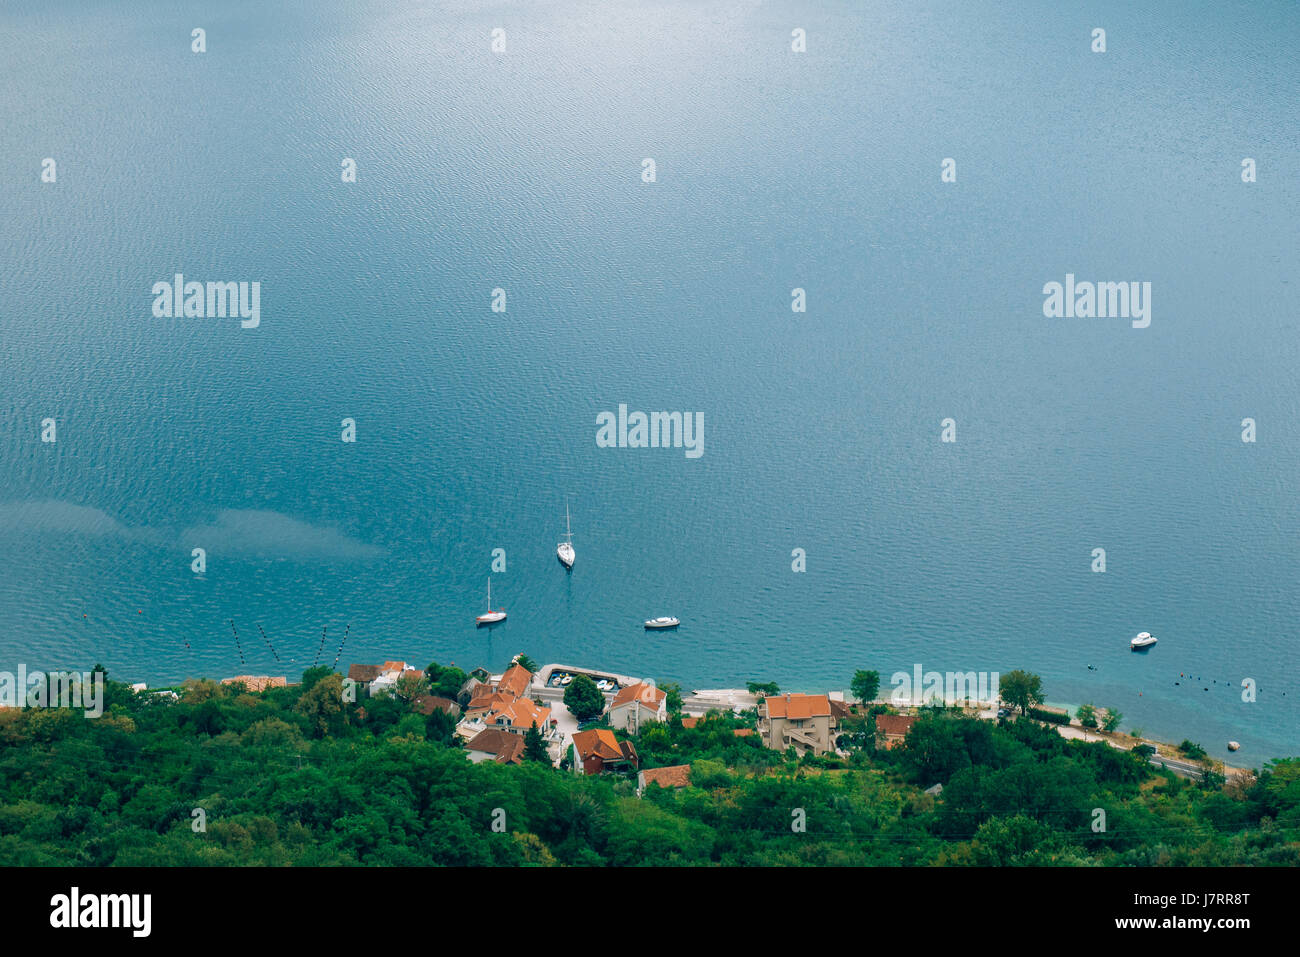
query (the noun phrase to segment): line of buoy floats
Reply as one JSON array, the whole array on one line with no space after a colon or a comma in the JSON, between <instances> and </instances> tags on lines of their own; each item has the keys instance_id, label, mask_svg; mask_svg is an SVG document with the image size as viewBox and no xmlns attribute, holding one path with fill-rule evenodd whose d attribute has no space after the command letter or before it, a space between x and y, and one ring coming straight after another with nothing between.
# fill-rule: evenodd
<instances>
[{"instance_id":1,"label":"line of buoy floats","mask_svg":"<svg viewBox=\"0 0 1300 957\"><path fill-rule=\"evenodd\" d=\"M280 661L279 657L261 625L258 622L258 629L272 653L277 663Z\"/></svg>"},{"instance_id":2,"label":"line of buoy floats","mask_svg":"<svg viewBox=\"0 0 1300 957\"><path fill-rule=\"evenodd\" d=\"M333 663L332 668L336 668L340 658L350 630L350 622L346 627L344 636L340 643Z\"/></svg>"}]
</instances>

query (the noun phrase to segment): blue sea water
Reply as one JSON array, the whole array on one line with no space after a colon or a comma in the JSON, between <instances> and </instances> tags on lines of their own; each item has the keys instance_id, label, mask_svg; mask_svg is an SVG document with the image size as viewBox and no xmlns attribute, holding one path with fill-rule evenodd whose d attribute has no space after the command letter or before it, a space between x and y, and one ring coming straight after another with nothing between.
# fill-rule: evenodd
<instances>
[{"instance_id":1,"label":"blue sea water","mask_svg":"<svg viewBox=\"0 0 1300 957\"><path fill-rule=\"evenodd\" d=\"M772 678L788 689L844 688L855 669L1037 671L1051 701L1116 707L1150 735L1192 739L1250 765L1300 751L1297 332L1300 12L1293 3L789 2L663 0L519 2L52 2L0 6L0 670L106 664L113 676L156 683L246 673L296 674L314 662L372 660L502 665L516 652L709 688ZM191 279L261 282L261 322L153 318L151 287L179 272ZM1152 282L1152 323L1043 317L1043 284L1079 280ZM705 451L597 448L596 415L618 408L702 412ZM510 619L490 633L475 628L495 547L507 553L492 596ZM568 500L578 559L569 575L554 558ZM643 633L645 617L681 616L677 632ZM1161 638L1146 656L1126 648L1139 629ZM57 183L40 182L42 158L57 159ZM1241 182L1242 158L1258 161L1258 183ZM942 158L957 160L957 183L940 182ZM190 571L193 547L207 549L206 574ZM792 288L807 290L807 313L790 311ZM207 53L191 53L192 28L206 29ZM790 51L794 27L808 31L807 53ZM1093 27L1107 30L1107 52L1090 51ZM358 162L356 183L339 179L344 156ZM1244 417L1258 422L1258 442L1240 441ZM39 441L44 418L57 420L57 442ZM357 421L357 442L339 441L345 417ZM946 417L957 421L957 443L939 441ZM657 182L641 182L643 158L656 159ZM1093 548L1106 549L1106 573L1091 572ZM507 290L507 312L490 310L495 287ZM1258 700L1242 702L1242 679L1258 682Z\"/></svg>"}]
</instances>

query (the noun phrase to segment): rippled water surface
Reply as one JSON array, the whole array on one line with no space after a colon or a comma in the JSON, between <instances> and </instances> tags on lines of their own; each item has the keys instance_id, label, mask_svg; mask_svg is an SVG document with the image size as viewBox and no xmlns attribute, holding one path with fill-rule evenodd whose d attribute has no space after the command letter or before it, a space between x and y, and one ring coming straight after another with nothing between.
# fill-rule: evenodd
<instances>
[{"instance_id":1,"label":"rippled water surface","mask_svg":"<svg viewBox=\"0 0 1300 957\"><path fill-rule=\"evenodd\" d=\"M771 678L792 689L844 688L854 669L1036 670L1053 701L1114 706L1149 734L1200 740L1214 754L1239 738L1247 764L1294 752L1300 743L1297 368L1300 145L1295 79L1300 17L1293 3L1094 4L1086 13L1058 3L460 2L102 3L58 1L0 11L0 332L0 670L105 663L114 675L157 683L199 674L296 673L347 640L340 663L399 658L501 666L516 652L712 688ZM153 318L151 287L179 271L192 279L261 282L261 322ZM1044 318L1042 286L1069 272L1083 280L1152 282L1152 322ZM596 414L618 408L702 412L705 451L597 448ZM510 619L491 634L475 630L494 548L507 552L492 593ZM571 575L554 558L568 498L578 559ZM684 619L677 632L644 633L642 619L671 613ZM1126 650L1139 629L1161 638L1146 656ZM39 182L42 158L57 159L57 184ZM792 28L808 30L808 53L790 52ZM958 182L940 183L942 158L957 159ZM189 570L193 547L208 550L206 575ZM1108 52L1089 51L1094 26L1108 30ZM343 157L358 161L357 183L339 181ZM792 288L807 290L808 313L791 313ZM1245 156L1258 161L1259 182L1240 182ZM208 53L189 51L195 26L206 28ZM945 417L957 421L957 443L938 441ZM343 418L356 419L357 443L339 441ZM1090 572L1093 548L1106 548L1106 574ZM1258 702L1241 702L1242 678L1258 682ZM1244 417L1258 422L1258 442L1240 441ZM57 420L57 442L39 441L44 418ZM507 52L490 52L494 27L506 30ZM657 161L657 183L640 181L645 157ZM792 572L792 549L806 549L807 572ZM489 309L496 287L507 290L507 312Z\"/></svg>"}]
</instances>

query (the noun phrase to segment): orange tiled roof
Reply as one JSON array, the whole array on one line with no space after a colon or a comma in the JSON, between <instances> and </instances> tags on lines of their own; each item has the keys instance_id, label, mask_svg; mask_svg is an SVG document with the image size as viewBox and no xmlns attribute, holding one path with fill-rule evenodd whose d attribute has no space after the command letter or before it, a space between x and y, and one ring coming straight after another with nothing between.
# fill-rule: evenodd
<instances>
[{"instance_id":1,"label":"orange tiled roof","mask_svg":"<svg viewBox=\"0 0 1300 957\"><path fill-rule=\"evenodd\" d=\"M769 717L796 720L825 716L829 717L831 713L829 698L826 694L814 695L788 693L778 696L768 696L765 701Z\"/></svg>"},{"instance_id":2,"label":"orange tiled roof","mask_svg":"<svg viewBox=\"0 0 1300 957\"><path fill-rule=\"evenodd\" d=\"M402 671L406 669L406 663L397 661L386 661L383 666L383 671Z\"/></svg>"},{"instance_id":3,"label":"orange tiled roof","mask_svg":"<svg viewBox=\"0 0 1300 957\"><path fill-rule=\"evenodd\" d=\"M619 742L611 729L602 728L576 732L573 736L573 742L580 761L584 761L590 757L598 757L603 761L636 760L637 756L635 748L630 741Z\"/></svg>"},{"instance_id":4,"label":"orange tiled roof","mask_svg":"<svg viewBox=\"0 0 1300 957\"><path fill-rule=\"evenodd\" d=\"M472 698L467 707L467 714L479 711L486 712L495 712L507 706L516 700L515 696L497 692L491 692L484 694L479 694Z\"/></svg>"},{"instance_id":5,"label":"orange tiled roof","mask_svg":"<svg viewBox=\"0 0 1300 957\"><path fill-rule=\"evenodd\" d=\"M685 716L680 719L684 728L694 728L703 718L696 716L687 717Z\"/></svg>"},{"instance_id":6,"label":"orange tiled roof","mask_svg":"<svg viewBox=\"0 0 1300 957\"><path fill-rule=\"evenodd\" d=\"M497 690L518 697L526 693L531 683L533 674L518 664L514 664L506 671L497 685Z\"/></svg>"},{"instance_id":7,"label":"orange tiled roof","mask_svg":"<svg viewBox=\"0 0 1300 957\"><path fill-rule=\"evenodd\" d=\"M652 710L658 710L659 705L666 696L666 692L654 686L643 683L638 683L620 689L614 697L611 708L619 707L635 701Z\"/></svg>"},{"instance_id":8,"label":"orange tiled roof","mask_svg":"<svg viewBox=\"0 0 1300 957\"><path fill-rule=\"evenodd\" d=\"M653 783L665 787L687 787L690 783L690 773L691 769L689 765L680 765L644 770L644 781L647 786Z\"/></svg>"},{"instance_id":9,"label":"orange tiled roof","mask_svg":"<svg viewBox=\"0 0 1300 957\"><path fill-rule=\"evenodd\" d=\"M249 691L257 692L276 687L285 687L287 683L286 677L281 676L277 677L267 676L241 675L222 679L221 684L243 683Z\"/></svg>"},{"instance_id":10,"label":"orange tiled roof","mask_svg":"<svg viewBox=\"0 0 1300 957\"><path fill-rule=\"evenodd\" d=\"M752 736L755 731L751 728L739 728L733 730L733 735L736 737L745 737Z\"/></svg>"},{"instance_id":11,"label":"orange tiled roof","mask_svg":"<svg viewBox=\"0 0 1300 957\"><path fill-rule=\"evenodd\" d=\"M510 725L526 729L535 722L540 731L545 731L551 712L549 708L539 708L528 698L518 698L505 707L497 711L494 716L494 720L498 723L502 723L502 719L508 720Z\"/></svg>"},{"instance_id":12,"label":"orange tiled roof","mask_svg":"<svg viewBox=\"0 0 1300 957\"><path fill-rule=\"evenodd\" d=\"M918 717L910 715L901 715L881 714L876 717L876 731L888 735L906 735Z\"/></svg>"},{"instance_id":13,"label":"orange tiled roof","mask_svg":"<svg viewBox=\"0 0 1300 957\"><path fill-rule=\"evenodd\" d=\"M608 729L594 729L590 730L574 732L573 743L580 759L584 760L591 756L598 756L604 759L618 759L622 757L617 741L612 731Z\"/></svg>"}]
</instances>

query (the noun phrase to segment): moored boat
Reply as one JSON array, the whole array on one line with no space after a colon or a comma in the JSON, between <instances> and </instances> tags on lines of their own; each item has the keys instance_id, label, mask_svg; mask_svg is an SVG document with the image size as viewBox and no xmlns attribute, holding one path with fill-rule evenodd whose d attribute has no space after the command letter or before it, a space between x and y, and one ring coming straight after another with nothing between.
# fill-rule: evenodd
<instances>
[{"instance_id":1,"label":"moored boat","mask_svg":"<svg viewBox=\"0 0 1300 957\"><path fill-rule=\"evenodd\" d=\"M493 610L491 604L490 578L489 576L487 597L488 611L484 614L477 616L475 620L478 626L493 624L506 619L507 615L505 609Z\"/></svg>"},{"instance_id":2,"label":"moored boat","mask_svg":"<svg viewBox=\"0 0 1300 957\"><path fill-rule=\"evenodd\" d=\"M566 538L557 545L557 556L559 560L566 568L571 569L574 563L576 555L572 545L572 538L569 515L569 509L566 501Z\"/></svg>"},{"instance_id":3,"label":"moored boat","mask_svg":"<svg viewBox=\"0 0 1300 957\"><path fill-rule=\"evenodd\" d=\"M1158 640L1148 632L1141 632L1131 640L1130 645L1131 650L1137 651L1146 649L1156 644Z\"/></svg>"}]
</instances>

